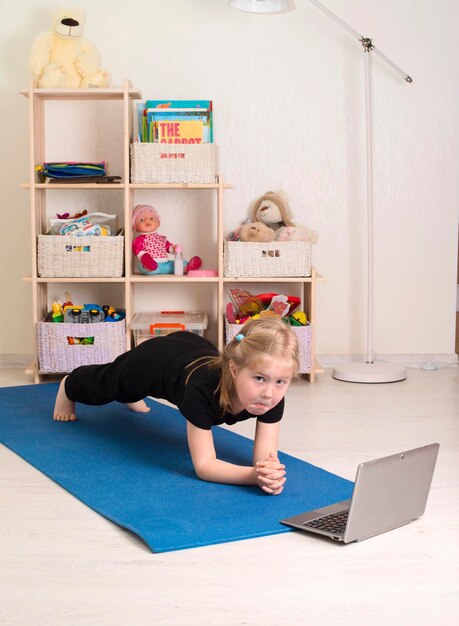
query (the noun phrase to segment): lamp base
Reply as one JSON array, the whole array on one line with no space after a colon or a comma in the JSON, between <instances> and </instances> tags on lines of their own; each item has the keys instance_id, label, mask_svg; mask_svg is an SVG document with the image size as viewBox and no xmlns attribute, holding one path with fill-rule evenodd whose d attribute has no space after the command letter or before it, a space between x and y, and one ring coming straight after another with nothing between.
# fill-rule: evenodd
<instances>
[{"instance_id":1,"label":"lamp base","mask_svg":"<svg viewBox=\"0 0 459 626\"><path fill-rule=\"evenodd\" d=\"M406 371L404 367L394 363L376 362L371 363L363 362L352 362L334 368L332 376L336 379L346 382L363 383L367 383L371 384L380 383L398 382L406 379Z\"/></svg>"}]
</instances>

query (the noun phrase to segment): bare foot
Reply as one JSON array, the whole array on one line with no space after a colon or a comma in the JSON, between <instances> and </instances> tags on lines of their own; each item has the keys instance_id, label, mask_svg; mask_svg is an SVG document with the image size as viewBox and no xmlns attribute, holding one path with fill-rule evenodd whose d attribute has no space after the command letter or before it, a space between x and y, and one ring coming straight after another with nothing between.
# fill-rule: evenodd
<instances>
[{"instance_id":1,"label":"bare foot","mask_svg":"<svg viewBox=\"0 0 459 626\"><path fill-rule=\"evenodd\" d=\"M76 421L77 417L75 413L75 403L69 400L65 392L65 381L67 377L64 377L60 384L60 385L56 399L54 410L53 419L57 421Z\"/></svg>"},{"instance_id":2,"label":"bare foot","mask_svg":"<svg viewBox=\"0 0 459 626\"><path fill-rule=\"evenodd\" d=\"M150 412L150 407L148 407L143 399L133 403L126 403L126 406L130 409L135 412Z\"/></svg>"}]
</instances>

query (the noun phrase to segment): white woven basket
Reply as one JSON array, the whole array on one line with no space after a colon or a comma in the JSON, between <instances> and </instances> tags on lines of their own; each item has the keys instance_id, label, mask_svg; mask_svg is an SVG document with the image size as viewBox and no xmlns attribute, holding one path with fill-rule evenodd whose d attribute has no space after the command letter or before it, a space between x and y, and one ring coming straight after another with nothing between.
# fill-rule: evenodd
<instances>
[{"instance_id":1,"label":"white woven basket","mask_svg":"<svg viewBox=\"0 0 459 626\"><path fill-rule=\"evenodd\" d=\"M215 144L164 144L135 142L130 146L131 164L131 183L214 183L217 175L217 153Z\"/></svg>"},{"instance_id":2,"label":"white woven basket","mask_svg":"<svg viewBox=\"0 0 459 626\"><path fill-rule=\"evenodd\" d=\"M100 364L110 362L126 351L126 329L125 320L114 322L102 322L90 324L62 323L49 322L45 319L37 324L37 346L39 366L39 371L46 374L53 373L68 373L80 365ZM70 345L68 337L94 337L94 345Z\"/></svg>"},{"instance_id":3,"label":"white woven basket","mask_svg":"<svg viewBox=\"0 0 459 626\"><path fill-rule=\"evenodd\" d=\"M307 277L311 276L311 243L299 241L283 242L271 242L267 243L253 242L225 241L224 248L224 276L233 277L283 277L298 276Z\"/></svg>"},{"instance_id":4,"label":"white woven basket","mask_svg":"<svg viewBox=\"0 0 459 626\"><path fill-rule=\"evenodd\" d=\"M297 338L299 348L300 366L299 373L302 374L310 373L312 368L311 348L312 334L312 327L309 323L304 326L293 326L291 327ZM226 343L229 343L241 330L242 326L239 324L230 324L225 316L225 335Z\"/></svg>"},{"instance_id":5,"label":"white woven basket","mask_svg":"<svg viewBox=\"0 0 459 626\"><path fill-rule=\"evenodd\" d=\"M98 237L94 236L82 236L38 235L38 275L42 277L120 277L123 275L124 235Z\"/></svg>"}]
</instances>

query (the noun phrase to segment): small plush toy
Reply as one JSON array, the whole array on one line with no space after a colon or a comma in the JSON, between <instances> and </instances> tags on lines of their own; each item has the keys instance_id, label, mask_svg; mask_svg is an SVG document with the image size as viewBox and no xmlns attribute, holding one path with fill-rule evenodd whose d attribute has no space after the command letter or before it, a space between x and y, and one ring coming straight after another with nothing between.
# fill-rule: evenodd
<instances>
[{"instance_id":1,"label":"small plush toy","mask_svg":"<svg viewBox=\"0 0 459 626\"><path fill-rule=\"evenodd\" d=\"M270 228L261 222L254 222L241 225L239 232L239 237L240 241L245 242L272 242L275 238L275 232Z\"/></svg>"},{"instance_id":2,"label":"small plush toy","mask_svg":"<svg viewBox=\"0 0 459 626\"><path fill-rule=\"evenodd\" d=\"M280 192L275 192L269 191L255 201L250 210L250 220L255 221L262 222L275 231L284 226L293 226L292 214L288 205L285 197L282 196Z\"/></svg>"},{"instance_id":3,"label":"small plush toy","mask_svg":"<svg viewBox=\"0 0 459 626\"><path fill-rule=\"evenodd\" d=\"M101 67L99 54L94 44L84 36L85 13L83 8L60 8L53 11L50 29L37 35L32 46L29 63L34 82L39 88L69 88L92 87L107 87L110 82L110 74Z\"/></svg>"},{"instance_id":4,"label":"small plush toy","mask_svg":"<svg viewBox=\"0 0 459 626\"><path fill-rule=\"evenodd\" d=\"M269 191L259 198L252 206L250 212L250 219L263 223L273 230L275 235L275 239L281 241L306 241L312 243L316 243L318 239L318 234L310 228L294 224L292 220L292 214L285 197L281 191L275 192Z\"/></svg>"},{"instance_id":5,"label":"small plush toy","mask_svg":"<svg viewBox=\"0 0 459 626\"><path fill-rule=\"evenodd\" d=\"M303 226L284 226L277 230L276 241L304 241L312 243L316 243L318 239L317 233L311 229Z\"/></svg>"},{"instance_id":6,"label":"small plush toy","mask_svg":"<svg viewBox=\"0 0 459 626\"><path fill-rule=\"evenodd\" d=\"M138 268L141 273L146 274L174 274L174 259L170 259L168 255L171 255L177 251L178 246L168 241L166 237L155 232L159 228L160 220L157 210L152 205L137 205L134 210L132 218L132 224L133 230L141 234L134 238L132 245L132 250L138 260ZM183 261L185 275L191 270L196 270L200 268L202 263L200 257L194 256L188 261Z\"/></svg>"}]
</instances>

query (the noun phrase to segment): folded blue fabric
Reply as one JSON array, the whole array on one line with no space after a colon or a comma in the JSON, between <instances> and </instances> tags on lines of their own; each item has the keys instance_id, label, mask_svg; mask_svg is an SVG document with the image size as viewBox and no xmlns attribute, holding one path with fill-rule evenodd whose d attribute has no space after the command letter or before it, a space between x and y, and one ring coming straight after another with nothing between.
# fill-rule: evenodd
<instances>
[{"instance_id":1,"label":"folded blue fabric","mask_svg":"<svg viewBox=\"0 0 459 626\"><path fill-rule=\"evenodd\" d=\"M147 399L151 413L133 413L123 405L115 403L100 407L78 406L79 421L62 423L51 420L58 385L53 383L4 388L0 388L0 441L90 507L110 520L135 533L144 540L153 552L164 552L293 531L279 523L283 518L349 498L354 483L281 452L280 459L287 467L287 484L281 496L269 496L256 487L224 485L201 481L195 475L187 448L185 419L177 410ZM252 440L216 426L213 430L218 457L230 462L251 465Z\"/></svg>"},{"instance_id":2,"label":"folded blue fabric","mask_svg":"<svg viewBox=\"0 0 459 626\"><path fill-rule=\"evenodd\" d=\"M45 162L42 167L41 172L44 177L51 178L63 178L79 176L87 177L106 176L106 167L105 162L95 163L89 162L85 163L67 162Z\"/></svg>"}]
</instances>

